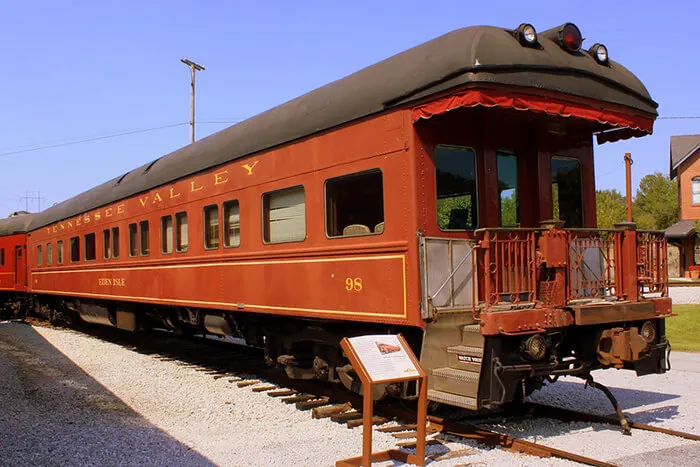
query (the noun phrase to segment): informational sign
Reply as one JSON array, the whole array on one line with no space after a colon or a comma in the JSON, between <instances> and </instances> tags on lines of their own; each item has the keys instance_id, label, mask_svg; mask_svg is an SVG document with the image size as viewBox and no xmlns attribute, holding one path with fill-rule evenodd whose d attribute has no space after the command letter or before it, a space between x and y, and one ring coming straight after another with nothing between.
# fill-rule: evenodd
<instances>
[{"instance_id":1,"label":"informational sign","mask_svg":"<svg viewBox=\"0 0 700 467\"><path fill-rule=\"evenodd\" d=\"M397 335L366 335L348 339L368 374L372 382L379 383L386 381L401 379L413 379L421 375Z\"/></svg>"}]
</instances>

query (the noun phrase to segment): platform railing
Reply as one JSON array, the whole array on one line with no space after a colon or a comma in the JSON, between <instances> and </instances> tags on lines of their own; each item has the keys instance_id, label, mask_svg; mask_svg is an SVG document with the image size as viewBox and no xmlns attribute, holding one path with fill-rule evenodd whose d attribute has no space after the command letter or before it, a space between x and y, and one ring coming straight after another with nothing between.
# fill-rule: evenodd
<instances>
[{"instance_id":1,"label":"platform railing","mask_svg":"<svg viewBox=\"0 0 700 467\"><path fill-rule=\"evenodd\" d=\"M652 294L659 294L664 297L667 293L667 281L668 275L667 266L667 245L664 233L663 231L637 231L637 258L639 281L639 292L642 297Z\"/></svg>"},{"instance_id":2,"label":"platform railing","mask_svg":"<svg viewBox=\"0 0 700 467\"><path fill-rule=\"evenodd\" d=\"M618 284L621 283L619 275L621 271L616 262L621 256L621 242L622 232L618 230L592 229L566 229L568 250L567 279L567 302L585 299L599 298L614 299L619 296Z\"/></svg>"},{"instance_id":3,"label":"platform railing","mask_svg":"<svg viewBox=\"0 0 700 467\"><path fill-rule=\"evenodd\" d=\"M556 228L534 229L480 229L475 232L477 244L474 257L475 273L479 286L479 300L486 311L496 307L516 308L528 305L563 306L599 300L613 301L622 300L635 301L666 295L667 274L666 243L663 232L635 231L633 227L621 224L619 229L566 229Z\"/></svg>"}]
</instances>

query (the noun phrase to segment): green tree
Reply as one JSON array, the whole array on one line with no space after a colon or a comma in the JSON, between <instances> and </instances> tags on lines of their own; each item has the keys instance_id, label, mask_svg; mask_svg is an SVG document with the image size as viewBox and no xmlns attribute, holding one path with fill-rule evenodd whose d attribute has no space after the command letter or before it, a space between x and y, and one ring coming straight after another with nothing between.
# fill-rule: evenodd
<instances>
[{"instance_id":1,"label":"green tree","mask_svg":"<svg viewBox=\"0 0 700 467\"><path fill-rule=\"evenodd\" d=\"M626 221L626 197L622 196L616 189L609 190L596 190L597 223L599 228L613 228L615 224Z\"/></svg>"},{"instance_id":2,"label":"green tree","mask_svg":"<svg viewBox=\"0 0 700 467\"><path fill-rule=\"evenodd\" d=\"M679 220L679 214L677 184L659 172L647 175L642 178L633 204L633 212L638 228L645 229L653 229L662 230L667 228Z\"/></svg>"}]
</instances>

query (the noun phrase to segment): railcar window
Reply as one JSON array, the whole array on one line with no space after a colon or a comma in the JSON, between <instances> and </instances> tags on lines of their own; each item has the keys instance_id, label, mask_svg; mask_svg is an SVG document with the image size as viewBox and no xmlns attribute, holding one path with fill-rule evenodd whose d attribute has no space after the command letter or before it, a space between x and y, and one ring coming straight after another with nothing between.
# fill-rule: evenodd
<instances>
[{"instance_id":1,"label":"railcar window","mask_svg":"<svg viewBox=\"0 0 700 467\"><path fill-rule=\"evenodd\" d=\"M70 252L71 262L80 262L80 239L77 235L76 237L70 237Z\"/></svg>"},{"instance_id":2,"label":"railcar window","mask_svg":"<svg viewBox=\"0 0 700 467\"><path fill-rule=\"evenodd\" d=\"M87 261L96 260L96 237L95 233L90 233L85 235L85 260Z\"/></svg>"},{"instance_id":3,"label":"railcar window","mask_svg":"<svg viewBox=\"0 0 700 467\"><path fill-rule=\"evenodd\" d=\"M150 253L150 242L149 221L142 221L139 223L140 233L140 254L143 256L148 256Z\"/></svg>"},{"instance_id":4,"label":"railcar window","mask_svg":"<svg viewBox=\"0 0 700 467\"><path fill-rule=\"evenodd\" d=\"M204 207L204 223L205 249L215 249L219 247L219 210L218 205L212 205Z\"/></svg>"},{"instance_id":5,"label":"railcar window","mask_svg":"<svg viewBox=\"0 0 700 467\"><path fill-rule=\"evenodd\" d=\"M138 238L137 225L134 223L129 224L129 256L133 257L137 256L138 252Z\"/></svg>"},{"instance_id":6,"label":"railcar window","mask_svg":"<svg viewBox=\"0 0 700 467\"><path fill-rule=\"evenodd\" d=\"M228 201L223 204L224 236L224 247L238 247L240 244L240 215L239 200L231 200L233 201Z\"/></svg>"},{"instance_id":7,"label":"railcar window","mask_svg":"<svg viewBox=\"0 0 700 467\"><path fill-rule=\"evenodd\" d=\"M700 238L696 237L695 239L694 246L694 262L696 265L700 265Z\"/></svg>"},{"instance_id":8,"label":"railcar window","mask_svg":"<svg viewBox=\"0 0 700 467\"><path fill-rule=\"evenodd\" d=\"M37 250L37 266L42 266L43 255L42 252L42 247L41 245L37 245L36 252Z\"/></svg>"},{"instance_id":9,"label":"railcar window","mask_svg":"<svg viewBox=\"0 0 700 467\"><path fill-rule=\"evenodd\" d=\"M553 207L553 219L564 220L564 227L571 228L579 228L583 227L583 201L582 184L580 162L576 159L556 156L551 158L552 197Z\"/></svg>"},{"instance_id":10,"label":"railcar window","mask_svg":"<svg viewBox=\"0 0 700 467\"><path fill-rule=\"evenodd\" d=\"M475 229L478 224L476 168L475 153L472 148L440 145L435 148L434 154L436 171L437 217L439 227L443 230L456 230Z\"/></svg>"},{"instance_id":11,"label":"railcar window","mask_svg":"<svg viewBox=\"0 0 700 467\"><path fill-rule=\"evenodd\" d=\"M4 266L5 264L5 251L3 247L1 250L0 248L0 266Z\"/></svg>"},{"instance_id":12,"label":"railcar window","mask_svg":"<svg viewBox=\"0 0 700 467\"><path fill-rule=\"evenodd\" d=\"M57 264L63 264L63 240L58 240L57 243Z\"/></svg>"},{"instance_id":13,"label":"railcar window","mask_svg":"<svg viewBox=\"0 0 700 467\"><path fill-rule=\"evenodd\" d=\"M47 266L51 266L53 263L53 244L49 242L46 246L47 258Z\"/></svg>"},{"instance_id":14,"label":"railcar window","mask_svg":"<svg viewBox=\"0 0 700 467\"><path fill-rule=\"evenodd\" d=\"M263 194L263 223L264 227L263 238L265 243L276 243L298 241L304 240L306 236L305 209L305 192L303 186L297 186Z\"/></svg>"},{"instance_id":15,"label":"railcar window","mask_svg":"<svg viewBox=\"0 0 700 467\"><path fill-rule=\"evenodd\" d=\"M161 243L162 253L167 254L172 253L173 249L173 221L171 215L161 217Z\"/></svg>"},{"instance_id":16,"label":"railcar window","mask_svg":"<svg viewBox=\"0 0 700 467\"><path fill-rule=\"evenodd\" d=\"M186 212L180 212L175 215L176 219L176 252L185 252L188 248L188 218Z\"/></svg>"},{"instance_id":17,"label":"railcar window","mask_svg":"<svg viewBox=\"0 0 700 467\"><path fill-rule=\"evenodd\" d=\"M368 172L353 174L327 180L325 188L326 204L326 232L329 237L336 237L379 234L384 232L383 180L381 170L375 170Z\"/></svg>"},{"instance_id":18,"label":"railcar window","mask_svg":"<svg viewBox=\"0 0 700 467\"><path fill-rule=\"evenodd\" d=\"M700 204L700 176L698 176L693 178L691 183L692 201L692 205L696 205Z\"/></svg>"},{"instance_id":19,"label":"railcar window","mask_svg":"<svg viewBox=\"0 0 700 467\"><path fill-rule=\"evenodd\" d=\"M119 232L119 228L117 227L113 227L112 230L112 257L115 258L119 258L120 251Z\"/></svg>"},{"instance_id":20,"label":"railcar window","mask_svg":"<svg viewBox=\"0 0 700 467\"><path fill-rule=\"evenodd\" d=\"M111 257L111 233L109 229L105 229L104 231L103 229L103 255L104 259L110 259Z\"/></svg>"},{"instance_id":21,"label":"railcar window","mask_svg":"<svg viewBox=\"0 0 700 467\"><path fill-rule=\"evenodd\" d=\"M500 224L503 227L518 227L520 220L518 182L518 167L517 158L515 154L503 151L497 151L497 170L498 180L499 202Z\"/></svg>"}]
</instances>

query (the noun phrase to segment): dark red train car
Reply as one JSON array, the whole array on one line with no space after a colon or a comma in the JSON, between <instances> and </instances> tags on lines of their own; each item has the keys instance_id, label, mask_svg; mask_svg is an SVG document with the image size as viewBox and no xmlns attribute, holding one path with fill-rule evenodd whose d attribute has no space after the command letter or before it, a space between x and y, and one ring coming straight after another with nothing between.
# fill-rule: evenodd
<instances>
[{"instance_id":1,"label":"dark red train car","mask_svg":"<svg viewBox=\"0 0 700 467\"><path fill-rule=\"evenodd\" d=\"M666 291L665 241L662 233L637 231L633 224L610 230L596 230L593 141L608 142L651 133L657 106L641 82L621 65L610 60L600 43L584 52L578 28L569 23L537 35L529 24L513 30L490 27L464 28L427 42L147 164L35 216L28 235L29 276L34 309L79 314L84 320L131 330L148 327L237 336L265 348L270 362L284 366L289 376L341 381L350 388L358 387L338 345L341 337L373 333L404 332L430 376L429 399L472 409L494 408L525 395L549 377L567 374L587 377L594 368L633 368L639 375L667 371L664 317L671 313ZM406 396L406 388L390 386L387 392Z\"/></svg>"},{"instance_id":2,"label":"dark red train car","mask_svg":"<svg viewBox=\"0 0 700 467\"><path fill-rule=\"evenodd\" d=\"M26 297L28 276L27 259L27 239L26 232L32 216L20 214L6 219L0 219L0 312L12 313L18 310Z\"/></svg>"}]
</instances>

